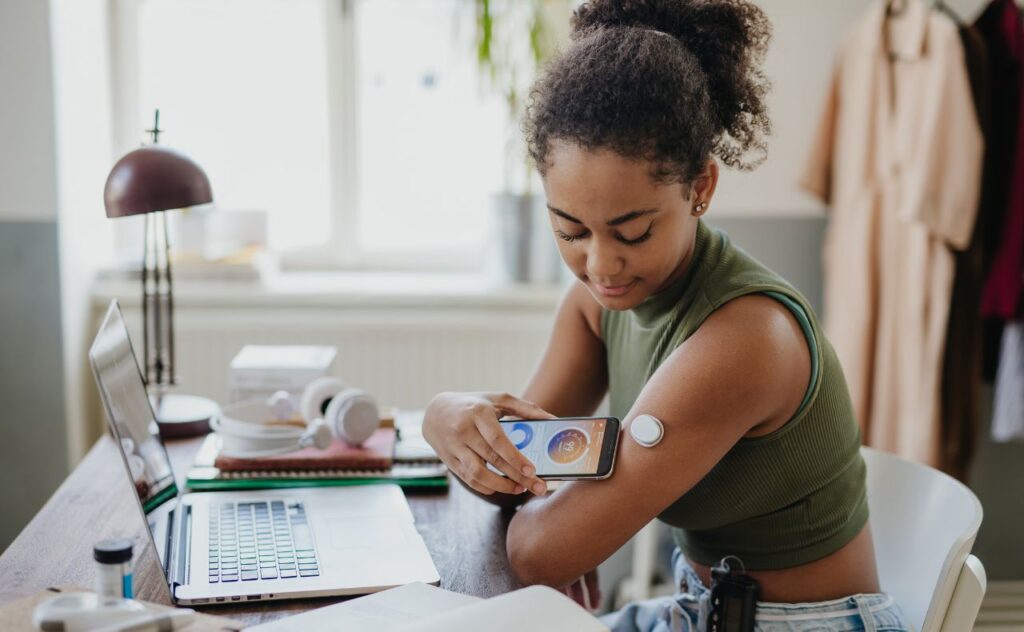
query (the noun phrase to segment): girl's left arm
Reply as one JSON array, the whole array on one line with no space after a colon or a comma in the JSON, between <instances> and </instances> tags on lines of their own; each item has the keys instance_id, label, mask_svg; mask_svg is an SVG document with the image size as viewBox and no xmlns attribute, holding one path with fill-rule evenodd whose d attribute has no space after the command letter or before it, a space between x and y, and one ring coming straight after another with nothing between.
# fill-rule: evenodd
<instances>
[{"instance_id":1,"label":"girl's left arm","mask_svg":"<svg viewBox=\"0 0 1024 632\"><path fill-rule=\"evenodd\" d=\"M526 502L510 523L506 546L513 572L526 584L539 583L561 588L595 568L661 512L700 481L744 435L757 426L794 412L810 380L810 355L800 327L785 307L768 297L753 295L734 299L713 313L696 333L674 351L651 377L623 422L624 429L613 476L603 481L577 481L565 484L551 496ZM646 413L657 417L666 426L663 440L653 448L643 448L629 437L628 425L635 416Z\"/></svg>"}]
</instances>

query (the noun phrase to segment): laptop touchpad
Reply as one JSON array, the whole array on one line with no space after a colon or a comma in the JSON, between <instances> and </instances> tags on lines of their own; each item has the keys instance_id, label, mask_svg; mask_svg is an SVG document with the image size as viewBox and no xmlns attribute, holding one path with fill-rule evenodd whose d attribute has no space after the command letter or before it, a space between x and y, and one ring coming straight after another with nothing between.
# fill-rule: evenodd
<instances>
[{"instance_id":1,"label":"laptop touchpad","mask_svg":"<svg viewBox=\"0 0 1024 632\"><path fill-rule=\"evenodd\" d=\"M367 515L361 516L353 515L351 511L334 511L321 509L320 513L327 525L332 547L336 549L366 548L383 549L404 545L405 541L403 531L393 517Z\"/></svg>"}]
</instances>

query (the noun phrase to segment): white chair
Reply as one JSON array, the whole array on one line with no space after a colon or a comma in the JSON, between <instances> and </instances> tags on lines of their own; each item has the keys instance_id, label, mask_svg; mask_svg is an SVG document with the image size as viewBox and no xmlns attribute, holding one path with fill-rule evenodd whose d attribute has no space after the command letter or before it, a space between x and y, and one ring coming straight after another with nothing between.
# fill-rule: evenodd
<instances>
[{"instance_id":1,"label":"white chair","mask_svg":"<svg viewBox=\"0 0 1024 632\"><path fill-rule=\"evenodd\" d=\"M881 589L892 595L915 628L921 632L969 632L973 626L986 589L986 577L982 562L970 553L982 519L982 508L977 498L965 485L934 469L864 446L862 453L867 465L867 490L872 532ZM623 597L627 600L640 600L650 596L658 526L652 522L635 537L633 555L633 575L624 582Z\"/></svg>"},{"instance_id":2,"label":"white chair","mask_svg":"<svg viewBox=\"0 0 1024 632\"><path fill-rule=\"evenodd\" d=\"M969 632L974 625L986 588L986 577L982 562L970 553L982 519L982 507L976 496L963 484L932 468L866 447L861 450L867 465L867 489L870 518L880 582L882 590L892 595L912 624L922 632Z\"/></svg>"}]
</instances>

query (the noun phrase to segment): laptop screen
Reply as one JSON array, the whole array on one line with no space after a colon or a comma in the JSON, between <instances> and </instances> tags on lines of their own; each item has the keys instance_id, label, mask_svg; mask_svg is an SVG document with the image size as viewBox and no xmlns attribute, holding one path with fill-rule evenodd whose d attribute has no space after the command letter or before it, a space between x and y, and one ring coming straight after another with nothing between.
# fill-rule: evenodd
<instances>
[{"instance_id":1,"label":"laptop screen","mask_svg":"<svg viewBox=\"0 0 1024 632\"><path fill-rule=\"evenodd\" d=\"M150 519L150 515L168 501L177 497L177 487L168 455L162 442L148 395L133 350L126 325L116 301L112 301L105 318L89 351L89 357L106 411L113 438L121 451L134 488L152 531L156 521Z\"/></svg>"}]
</instances>

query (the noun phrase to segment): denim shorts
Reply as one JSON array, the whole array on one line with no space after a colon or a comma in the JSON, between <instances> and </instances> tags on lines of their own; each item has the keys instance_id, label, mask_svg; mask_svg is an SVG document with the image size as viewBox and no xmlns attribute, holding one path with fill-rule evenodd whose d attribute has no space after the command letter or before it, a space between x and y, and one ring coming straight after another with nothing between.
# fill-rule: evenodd
<instances>
[{"instance_id":1,"label":"denim shorts","mask_svg":"<svg viewBox=\"0 0 1024 632\"><path fill-rule=\"evenodd\" d=\"M757 602L755 627L756 632L909 632L914 630L890 595L880 593L854 595L828 601L789 604L785 603ZM679 591L676 595L629 604L620 610L601 617L601 621L613 632L706 632L705 622L710 608L710 592L677 547L673 553L672 561L675 583Z\"/></svg>"}]
</instances>

